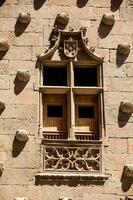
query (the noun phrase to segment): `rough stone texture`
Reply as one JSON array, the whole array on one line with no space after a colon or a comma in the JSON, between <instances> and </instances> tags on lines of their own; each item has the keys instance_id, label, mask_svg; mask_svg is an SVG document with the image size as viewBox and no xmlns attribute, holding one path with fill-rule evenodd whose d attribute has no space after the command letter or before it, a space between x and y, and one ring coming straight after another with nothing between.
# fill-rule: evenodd
<instances>
[{"instance_id":1,"label":"rough stone texture","mask_svg":"<svg viewBox=\"0 0 133 200\"><path fill-rule=\"evenodd\" d=\"M119 8L113 9L112 3L119 2L114 0L21 0L6 0L0 2L0 38L8 39L10 46L9 51L3 55L0 52L0 100L6 103L6 109L0 115L0 162L4 162L4 171L0 179L0 200L14 200L15 197L23 196L28 198L28 200L57 200L61 197L73 198L71 200L116 200L125 199L126 195L133 200L133 185L128 185L124 188L125 181L121 179L124 165L133 165L133 119L132 115L121 128L119 121L119 107L121 101L126 100L133 102L133 8L131 5L132 0L125 0L121 1ZM86 182L81 184L72 182L66 183L59 182L57 183L52 182L41 185L35 184L35 175L42 167L42 153L40 145L40 141L38 135L38 108L38 92L33 90L33 84L38 85L38 78L37 60L36 55L42 53L49 44L48 40L55 21L56 15L62 12L68 13L71 18L66 28L73 27L78 30L82 25L88 28L87 36L89 40L88 47L95 47L95 52L104 58L103 68L104 80L104 91L105 114L107 146L103 148L103 168L105 172L109 176L104 185L93 184ZM18 70L29 70L31 74L31 79L19 93L15 84L15 77ZM17 152L15 138L16 129L26 129L30 134L29 139L18 154ZM114 14L115 20L114 26L110 29L106 35L102 30L100 26L101 19L104 13L110 13ZM119 43L124 43L127 42L131 45L131 51L128 57L119 61L117 57L117 47ZM31 13L31 23L26 27L21 27L21 32L17 20L20 12L27 12Z\"/></svg>"}]
</instances>

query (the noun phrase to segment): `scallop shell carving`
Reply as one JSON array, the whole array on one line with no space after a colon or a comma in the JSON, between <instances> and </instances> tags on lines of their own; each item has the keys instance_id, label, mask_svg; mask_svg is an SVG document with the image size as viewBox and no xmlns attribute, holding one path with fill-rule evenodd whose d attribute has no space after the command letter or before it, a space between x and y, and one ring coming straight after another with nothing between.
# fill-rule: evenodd
<instances>
[{"instance_id":1,"label":"scallop shell carving","mask_svg":"<svg viewBox=\"0 0 133 200\"><path fill-rule=\"evenodd\" d=\"M69 15L65 13L60 13L62 14L58 14L56 20L59 24L65 25L68 24L69 20Z\"/></svg>"},{"instance_id":2,"label":"scallop shell carving","mask_svg":"<svg viewBox=\"0 0 133 200\"><path fill-rule=\"evenodd\" d=\"M10 45L9 44L7 40L5 39L0 39L0 51L4 51L2 52L8 51Z\"/></svg>"},{"instance_id":3,"label":"scallop shell carving","mask_svg":"<svg viewBox=\"0 0 133 200\"><path fill-rule=\"evenodd\" d=\"M0 110L4 110L5 108L5 103L4 103L0 101Z\"/></svg>"},{"instance_id":4,"label":"scallop shell carving","mask_svg":"<svg viewBox=\"0 0 133 200\"><path fill-rule=\"evenodd\" d=\"M117 50L119 54L128 55L130 52L130 45L126 43L124 44L120 44L118 45L118 49Z\"/></svg>"},{"instance_id":5,"label":"scallop shell carving","mask_svg":"<svg viewBox=\"0 0 133 200\"><path fill-rule=\"evenodd\" d=\"M28 13L23 12L19 14L19 16L18 20L22 23L27 24L25 23L30 23L31 19L31 17L29 13Z\"/></svg>"},{"instance_id":6,"label":"scallop shell carving","mask_svg":"<svg viewBox=\"0 0 133 200\"><path fill-rule=\"evenodd\" d=\"M121 103L120 107L123 112L129 114L131 114L133 111L133 104L132 103L127 101L128 102L121 102Z\"/></svg>"},{"instance_id":7,"label":"scallop shell carving","mask_svg":"<svg viewBox=\"0 0 133 200\"><path fill-rule=\"evenodd\" d=\"M131 166L124 166L124 176L128 177L133 178L133 165L129 165Z\"/></svg>"},{"instance_id":8,"label":"scallop shell carving","mask_svg":"<svg viewBox=\"0 0 133 200\"><path fill-rule=\"evenodd\" d=\"M30 75L29 71L23 70L19 71L17 73L17 78L19 81L28 82L30 79L31 75Z\"/></svg>"},{"instance_id":9,"label":"scallop shell carving","mask_svg":"<svg viewBox=\"0 0 133 200\"><path fill-rule=\"evenodd\" d=\"M29 132L23 129L18 129L16 132L16 139L19 141L23 142L28 140L29 136Z\"/></svg>"},{"instance_id":10,"label":"scallop shell carving","mask_svg":"<svg viewBox=\"0 0 133 200\"><path fill-rule=\"evenodd\" d=\"M115 21L114 15L109 13L105 13L107 14L103 14L102 21L102 23L108 26L110 26L114 25Z\"/></svg>"},{"instance_id":11,"label":"scallop shell carving","mask_svg":"<svg viewBox=\"0 0 133 200\"><path fill-rule=\"evenodd\" d=\"M3 162L0 162L0 176L2 174L4 170L3 166Z\"/></svg>"}]
</instances>

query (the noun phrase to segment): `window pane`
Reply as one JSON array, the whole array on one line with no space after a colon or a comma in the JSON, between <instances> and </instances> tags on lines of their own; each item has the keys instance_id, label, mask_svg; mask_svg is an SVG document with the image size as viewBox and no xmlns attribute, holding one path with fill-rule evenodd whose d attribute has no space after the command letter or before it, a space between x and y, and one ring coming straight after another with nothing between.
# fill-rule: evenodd
<instances>
[{"instance_id":1,"label":"window pane","mask_svg":"<svg viewBox=\"0 0 133 200\"><path fill-rule=\"evenodd\" d=\"M67 86L67 69L64 67L44 67L44 79L43 81L44 85L53 86Z\"/></svg>"},{"instance_id":2,"label":"window pane","mask_svg":"<svg viewBox=\"0 0 133 200\"><path fill-rule=\"evenodd\" d=\"M47 106L47 117L63 117L63 106L59 105L51 105Z\"/></svg>"},{"instance_id":3,"label":"window pane","mask_svg":"<svg viewBox=\"0 0 133 200\"><path fill-rule=\"evenodd\" d=\"M97 86L97 69L95 68L74 68L74 82L75 86Z\"/></svg>"},{"instance_id":4,"label":"window pane","mask_svg":"<svg viewBox=\"0 0 133 200\"><path fill-rule=\"evenodd\" d=\"M94 118L94 107L92 106L79 106L78 109L78 117L81 118Z\"/></svg>"}]
</instances>

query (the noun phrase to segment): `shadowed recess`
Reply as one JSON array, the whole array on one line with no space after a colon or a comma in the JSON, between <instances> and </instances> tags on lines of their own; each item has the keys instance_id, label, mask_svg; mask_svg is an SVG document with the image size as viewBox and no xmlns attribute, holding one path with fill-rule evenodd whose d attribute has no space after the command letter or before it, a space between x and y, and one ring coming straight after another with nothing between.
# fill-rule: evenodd
<instances>
[{"instance_id":1,"label":"shadowed recess","mask_svg":"<svg viewBox=\"0 0 133 200\"><path fill-rule=\"evenodd\" d=\"M15 30L14 30L16 38L17 37L18 37L22 34L23 34L27 27L28 27L29 23L24 24L24 23L19 22L19 20L17 20L15 26Z\"/></svg>"},{"instance_id":2,"label":"shadowed recess","mask_svg":"<svg viewBox=\"0 0 133 200\"><path fill-rule=\"evenodd\" d=\"M47 0L41 0L37 1L39 0L34 0L34 9L37 10L41 8L45 2Z\"/></svg>"},{"instance_id":3,"label":"shadowed recess","mask_svg":"<svg viewBox=\"0 0 133 200\"><path fill-rule=\"evenodd\" d=\"M2 6L4 4L5 0L1 0L0 2L0 6Z\"/></svg>"},{"instance_id":4,"label":"shadowed recess","mask_svg":"<svg viewBox=\"0 0 133 200\"><path fill-rule=\"evenodd\" d=\"M99 37L102 39L108 36L108 35L112 29L113 28L113 24L112 26L109 26L105 25L101 22L98 29Z\"/></svg>"},{"instance_id":5,"label":"shadowed recess","mask_svg":"<svg viewBox=\"0 0 133 200\"><path fill-rule=\"evenodd\" d=\"M111 0L111 11L115 12L118 8L119 9L120 6L123 1L124 0Z\"/></svg>"},{"instance_id":6,"label":"shadowed recess","mask_svg":"<svg viewBox=\"0 0 133 200\"><path fill-rule=\"evenodd\" d=\"M12 148L12 156L15 157L16 157L21 153L25 146L27 141L23 142L18 141L16 138L16 136L13 141Z\"/></svg>"},{"instance_id":7,"label":"shadowed recess","mask_svg":"<svg viewBox=\"0 0 133 200\"><path fill-rule=\"evenodd\" d=\"M23 90L26 86L28 82L29 81L26 82L20 81L16 78L18 77L15 77L14 84L14 91L15 95L17 95L23 91Z\"/></svg>"},{"instance_id":8,"label":"shadowed recess","mask_svg":"<svg viewBox=\"0 0 133 200\"><path fill-rule=\"evenodd\" d=\"M121 177L121 183L122 183L121 187L123 192L127 192L129 190L133 183L133 178L131 177L132 178L128 177L125 177L124 174L124 169ZM124 199L127 200L129 200L129 198Z\"/></svg>"},{"instance_id":9,"label":"shadowed recess","mask_svg":"<svg viewBox=\"0 0 133 200\"><path fill-rule=\"evenodd\" d=\"M120 65L123 65L124 64L126 60L129 55L128 53L128 55L124 55L117 52L116 53L116 64L118 68L122 66Z\"/></svg>"},{"instance_id":10,"label":"shadowed recess","mask_svg":"<svg viewBox=\"0 0 133 200\"><path fill-rule=\"evenodd\" d=\"M77 7L82 8L87 4L88 0L77 0Z\"/></svg>"},{"instance_id":11,"label":"shadowed recess","mask_svg":"<svg viewBox=\"0 0 133 200\"><path fill-rule=\"evenodd\" d=\"M129 119L130 118L132 113L131 114L125 113L121 111L120 107L119 106L118 117L118 124L120 128L124 127L127 123Z\"/></svg>"},{"instance_id":12,"label":"shadowed recess","mask_svg":"<svg viewBox=\"0 0 133 200\"><path fill-rule=\"evenodd\" d=\"M6 54L7 52L8 51L2 52L4 51L0 51L0 60L2 60Z\"/></svg>"}]
</instances>

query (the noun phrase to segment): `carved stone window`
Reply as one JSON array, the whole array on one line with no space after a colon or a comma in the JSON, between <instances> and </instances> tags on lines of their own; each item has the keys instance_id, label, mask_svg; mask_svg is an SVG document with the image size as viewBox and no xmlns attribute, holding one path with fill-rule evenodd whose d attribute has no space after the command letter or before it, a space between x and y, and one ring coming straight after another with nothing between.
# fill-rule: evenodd
<instances>
[{"instance_id":1,"label":"carved stone window","mask_svg":"<svg viewBox=\"0 0 133 200\"><path fill-rule=\"evenodd\" d=\"M103 92L102 65L103 59L96 55L92 51L88 49L85 43L84 33L84 29L77 31L68 31L56 30L56 39L51 48L39 56L40 64L40 85L39 89L40 93L40 135L42 136L43 154L43 171L41 175L40 172L37 176L41 179L51 178L55 176L67 177L67 179L79 177L78 171L83 179L92 179L94 177L101 181L106 178L102 174L102 154L103 120L103 111L102 107L103 97ZM70 175L76 173L74 177ZM67 170L68 174L65 173Z\"/></svg>"}]
</instances>

